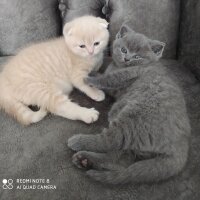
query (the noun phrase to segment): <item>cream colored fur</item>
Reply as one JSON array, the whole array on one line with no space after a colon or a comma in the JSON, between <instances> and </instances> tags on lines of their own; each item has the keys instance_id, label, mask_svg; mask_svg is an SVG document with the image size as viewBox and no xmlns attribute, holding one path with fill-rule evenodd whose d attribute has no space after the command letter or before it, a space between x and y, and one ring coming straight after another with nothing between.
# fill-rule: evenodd
<instances>
[{"instance_id":1,"label":"cream colored fur","mask_svg":"<svg viewBox=\"0 0 200 200\"><path fill-rule=\"evenodd\" d=\"M68 95L72 91L73 87L77 88L95 101L100 101L104 100L105 96L103 92L95 88L90 87L84 83L84 79L92 70L97 69L101 66L103 58L103 51L107 46L109 35L107 28L108 23L103 19L90 16L83 16L85 17L78 18L66 24L63 31L64 37L38 44L33 45L21 51L17 56L12 59L5 65L4 69L0 75L0 108L17 119L21 123L25 125L38 122L46 116L47 112L73 120L81 120L87 123L92 123L98 119L99 113L94 108L90 108L81 107L69 99ZM28 105L37 105L41 108L38 112L34 112L28 108ZM95 42L99 42L99 45L94 45ZM81 49L81 45L85 45L85 47Z\"/></svg>"}]
</instances>

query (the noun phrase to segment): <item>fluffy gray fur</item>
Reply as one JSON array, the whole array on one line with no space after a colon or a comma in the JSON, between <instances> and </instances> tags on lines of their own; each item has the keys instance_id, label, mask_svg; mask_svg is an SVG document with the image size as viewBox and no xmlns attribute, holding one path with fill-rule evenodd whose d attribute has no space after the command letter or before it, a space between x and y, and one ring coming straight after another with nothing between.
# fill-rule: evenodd
<instances>
[{"instance_id":1,"label":"fluffy gray fur","mask_svg":"<svg viewBox=\"0 0 200 200\"><path fill-rule=\"evenodd\" d=\"M118 33L113 45L113 62L107 69L105 74L97 78L91 77L87 79L88 83L96 87L107 89L114 96L116 100L111 109L108 116L109 126L103 130L100 134L92 135L85 135L81 134L71 137L68 141L68 145L73 151L78 151L73 157L73 162L80 168L86 168L88 176L98 181L111 184L122 184L130 182L136 183L155 182L164 180L177 174L182 170L186 163L187 159L189 146L190 126L184 98L182 93L178 86L168 77L163 66L158 61L162 54L165 45L160 41L152 40L141 34L136 33L127 26L123 25ZM133 159L130 165L122 165L116 162L116 158L123 154L125 151L135 155L141 159L137 160Z\"/></svg>"}]
</instances>

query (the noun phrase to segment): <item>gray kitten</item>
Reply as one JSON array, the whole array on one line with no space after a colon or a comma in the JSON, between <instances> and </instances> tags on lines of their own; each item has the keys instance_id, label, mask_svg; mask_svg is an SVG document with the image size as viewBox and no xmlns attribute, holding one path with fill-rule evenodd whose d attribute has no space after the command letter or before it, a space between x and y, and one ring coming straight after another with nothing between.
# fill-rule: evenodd
<instances>
[{"instance_id":1,"label":"gray kitten","mask_svg":"<svg viewBox=\"0 0 200 200\"><path fill-rule=\"evenodd\" d=\"M183 95L178 86L168 77L164 67L158 61L162 55L165 44L155 40L151 40L142 34L136 33L128 27L123 25L118 33L113 45L113 62L107 69L106 73L96 78L92 76L86 80L91 85L105 89L117 99L113 105L109 113L109 127L104 129L101 134L91 135L85 135L81 134L71 137L68 141L68 146L73 150L78 151L73 157L73 161L78 167L88 169L87 174L94 179L105 183L116 184L122 184L130 182L136 183L153 182L164 180L175 175L181 171L185 165L187 160L189 146L190 126ZM123 157L124 152L128 152L136 155L141 160L137 161L133 160L129 166L120 165L115 162L116 157Z\"/></svg>"}]
</instances>

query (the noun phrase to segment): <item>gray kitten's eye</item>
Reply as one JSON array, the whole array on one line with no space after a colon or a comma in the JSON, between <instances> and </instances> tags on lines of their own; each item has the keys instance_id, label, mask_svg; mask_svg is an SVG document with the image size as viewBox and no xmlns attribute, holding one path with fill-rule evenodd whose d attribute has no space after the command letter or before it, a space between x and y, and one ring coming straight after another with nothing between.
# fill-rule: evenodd
<instances>
[{"instance_id":1,"label":"gray kitten's eye","mask_svg":"<svg viewBox=\"0 0 200 200\"><path fill-rule=\"evenodd\" d=\"M79 47L81 48L85 48L87 46L85 45L80 45Z\"/></svg>"},{"instance_id":2,"label":"gray kitten's eye","mask_svg":"<svg viewBox=\"0 0 200 200\"><path fill-rule=\"evenodd\" d=\"M101 42L96 42L95 41L94 46L98 46L100 43Z\"/></svg>"},{"instance_id":3,"label":"gray kitten's eye","mask_svg":"<svg viewBox=\"0 0 200 200\"><path fill-rule=\"evenodd\" d=\"M138 55L134 55L133 58L133 59L138 60L142 58L142 57Z\"/></svg>"},{"instance_id":4,"label":"gray kitten's eye","mask_svg":"<svg viewBox=\"0 0 200 200\"><path fill-rule=\"evenodd\" d=\"M127 53L127 49L124 47L122 47L121 50L121 52L126 54Z\"/></svg>"}]
</instances>

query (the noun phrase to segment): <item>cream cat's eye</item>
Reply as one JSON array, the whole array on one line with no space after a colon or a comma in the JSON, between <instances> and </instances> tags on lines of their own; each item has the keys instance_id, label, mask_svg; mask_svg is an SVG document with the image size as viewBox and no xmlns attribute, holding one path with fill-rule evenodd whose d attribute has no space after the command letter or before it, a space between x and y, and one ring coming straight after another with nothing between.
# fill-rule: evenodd
<instances>
[{"instance_id":1,"label":"cream cat's eye","mask_svg":"<svg viewBox=\"0 0 200 200\"><path fill-rule=\"evenodd\" d=\"M80 48L86 48L86 45L79 45Z\"/></svg>"},{"instance_id":2,"label":"cream cat's eye","mask_svg":"<svg viewBox=\"0 0 200 200\"><path fill-rule=\"evenodd\" d=\"M100 43L101 42L96 42L95 41L94 46L98 46Z\"/></svg>"}]
</instances>

